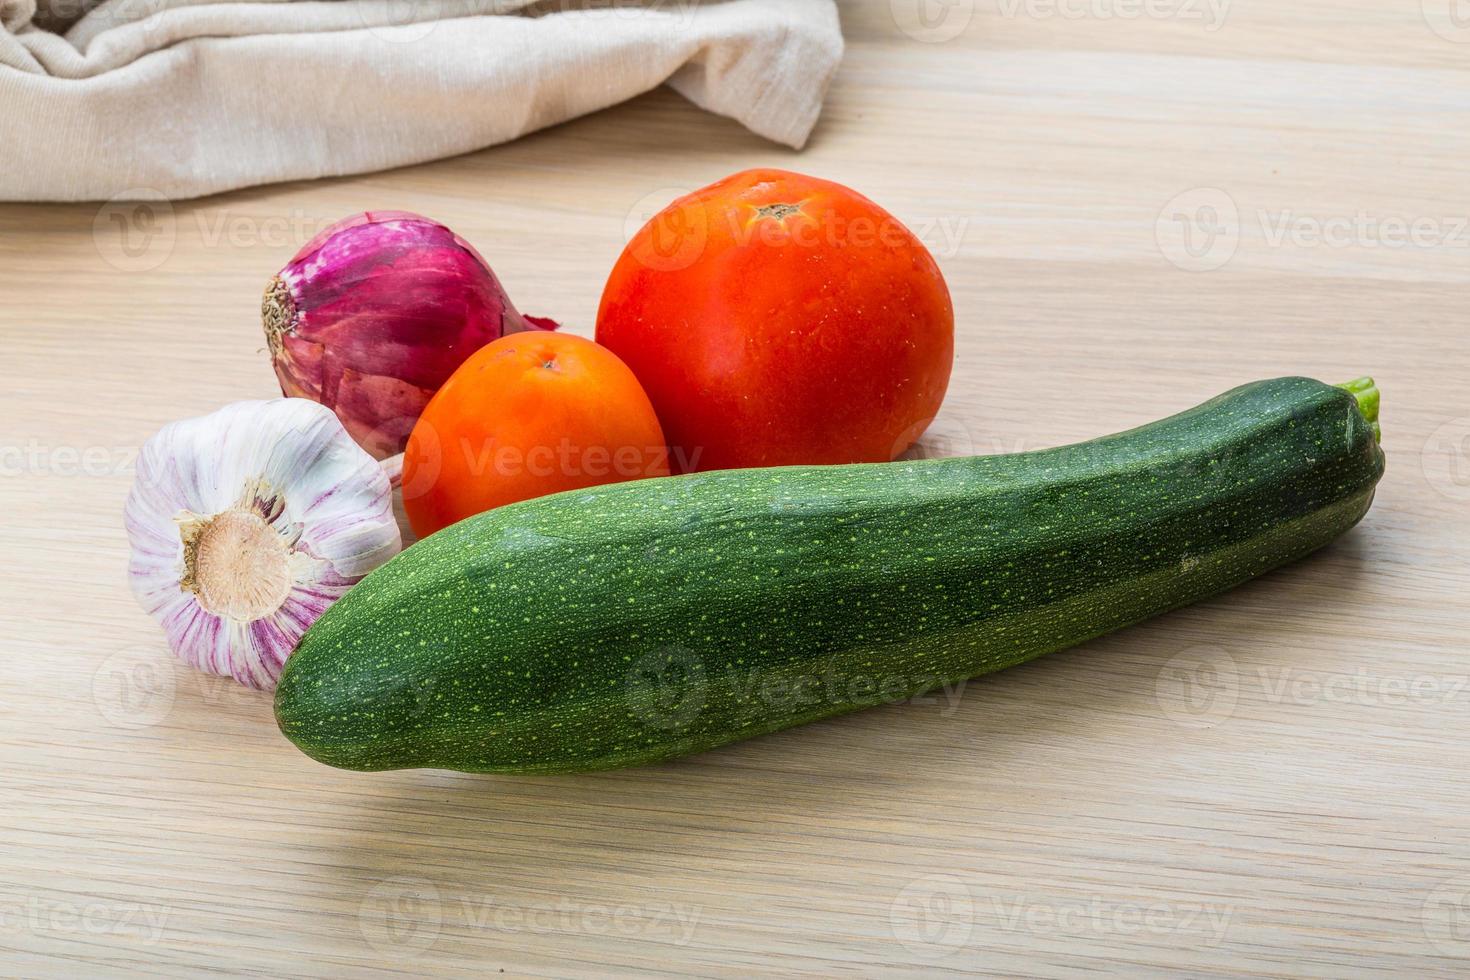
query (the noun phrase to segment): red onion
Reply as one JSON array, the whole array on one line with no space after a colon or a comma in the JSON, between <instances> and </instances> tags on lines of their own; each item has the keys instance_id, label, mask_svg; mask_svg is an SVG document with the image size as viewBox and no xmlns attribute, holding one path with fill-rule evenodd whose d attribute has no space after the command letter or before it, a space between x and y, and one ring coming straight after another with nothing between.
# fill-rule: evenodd
<instances>
[{"instance_id":1,"label":"red onion","mask_svg":"<svg viewBox=\"0 0 1470 980\"><path fill-rule=\"evenodd\" d=\"M409 212L379 211L358 214L332 225L303 247L267 287L262 305L263 323L274 367L284 395L309 398L332 409L358 444L380 459L402 452L413 425L435 392L471 353L506 334L533 329L556 329L554 321L520 315L477 250L440 223Z\"/></svg>"}]
</instances>

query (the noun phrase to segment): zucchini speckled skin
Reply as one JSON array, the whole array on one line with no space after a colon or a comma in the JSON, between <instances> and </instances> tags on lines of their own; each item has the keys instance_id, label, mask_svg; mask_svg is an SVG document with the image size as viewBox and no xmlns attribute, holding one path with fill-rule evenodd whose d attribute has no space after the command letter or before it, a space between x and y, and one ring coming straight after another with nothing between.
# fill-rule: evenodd
<instances>
[{"instance_id":1,"label":"zucchini speckled skin","mask_svg":"<svg viewBox=\"0 0 1470 980\"><path fill-rule=\"evenodd\" d=\"M1337 388L1299 377L1249 384L1172 418L1085 444L1025 454L854 466L724 471L565 493L486 512L419 543L367 577L313 626L286 665L276 696L276 717L284 734L311 757L360 771L418 767L510 772L586 771L650 763L905 696L1024 662L1225 590L1323 546L1354 525L1367 512L1384 465L1375 432L1378 396L1370 381Z\"/></svg>"}]
</instances>

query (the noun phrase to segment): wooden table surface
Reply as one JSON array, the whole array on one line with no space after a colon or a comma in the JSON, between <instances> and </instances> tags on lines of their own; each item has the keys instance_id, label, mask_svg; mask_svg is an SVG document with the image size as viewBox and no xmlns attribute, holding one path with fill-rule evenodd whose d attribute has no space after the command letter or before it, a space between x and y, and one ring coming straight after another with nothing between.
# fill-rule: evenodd
<instances>
[{"instance_id":1,"label":"wooden table surface","mask_svg":"<svg viewBox=\"0 0 1470 980\"><path fill-rule=\"evenodd\" d=\"M1465 311L1470 269L1470 28L1441 0L994 0L847 2L848 56L809 150L782 151L664 91L502 148L390 173L248 190L196 202L0 207L0 522L5 560L0 567L0 974L11 975L677 975L1464 975L1470 971L1470 410ZM485 777L424 771L364 775L326 769L278 736L268 698L178 666L126 587L121 511L137 446L165 422L274 392L256 317L262 283L319 227L354 210L402 207L440 217L482 248L523 310L556 316L589 334L603 281L631 225L678 192L755 164L797 168L855 185L923 235L946 271L960 319L956 379L926 453L1010 452L1082 439L1166 415L1249 379L1301 373L1336 382L1371 372L1381 384L1388 471L1371 514L1341 542L1223 597L921 703L884 707L652 769L578 777Z\"/></svg>"}]
</instances>

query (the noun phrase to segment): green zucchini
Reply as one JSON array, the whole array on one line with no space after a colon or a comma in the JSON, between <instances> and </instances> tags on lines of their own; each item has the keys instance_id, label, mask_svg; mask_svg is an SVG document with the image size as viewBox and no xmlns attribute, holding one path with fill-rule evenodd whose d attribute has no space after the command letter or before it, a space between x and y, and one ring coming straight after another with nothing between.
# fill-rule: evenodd
<instances>
[{"instance_id":1,"label":"green zucchini","mask_svg":"<svg viewBox=\"0 0 1470 980\"><path fill-rule=\"evenodd\" d=\"M723 471L568 492L490 511L425 539L368 576L314 624L284 668L274 703L280 730L309 756L334 766L359 770L428 767L478 772L568 772L647 764L906 696L1027 661L1225 590L1326 545L1366 514L1384 466L1377 438L1377 392L1369 379L1338 388L1300 377L1252 383L1171 418L1089 443L1031 453L868 465Z\"/></svg>"}]
</instances>

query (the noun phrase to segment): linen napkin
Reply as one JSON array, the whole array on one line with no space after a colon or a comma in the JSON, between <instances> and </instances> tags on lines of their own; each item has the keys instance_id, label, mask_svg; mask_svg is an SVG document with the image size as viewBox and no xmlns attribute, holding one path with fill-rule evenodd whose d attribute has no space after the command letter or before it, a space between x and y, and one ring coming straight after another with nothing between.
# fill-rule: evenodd
<instances>
[{"instance_id":1,"label":"linen napkin","mask_svg":"<svg viewBox=\"0 0 1470 980\"><path fill-rule=\"evenodd\" d=\"M666 83L698 106L733 118L768 139L799 148L811 132L844 47L834 0L109 0L0 0L0 200L96 200L137 194L178 199L268 182L373 171L467 152L615 104Z\"/></svg>"}]
</instances>

